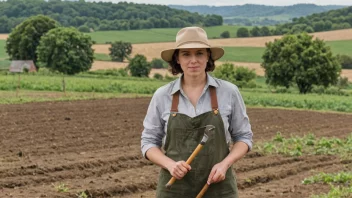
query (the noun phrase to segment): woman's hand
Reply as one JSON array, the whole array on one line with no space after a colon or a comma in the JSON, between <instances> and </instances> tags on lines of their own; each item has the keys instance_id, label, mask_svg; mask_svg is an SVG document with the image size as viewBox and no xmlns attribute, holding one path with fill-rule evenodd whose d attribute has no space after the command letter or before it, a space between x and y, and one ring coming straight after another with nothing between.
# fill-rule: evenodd
<instances>
[{"instance_id":1,"label":"woman's hand","mask_svg":"<svg viewBox=\"0 0 352 198\"><path fill-rule=\"evenodd\" d=\"M219 163L214 165L211 171L207 182L209 186L212 183L217 183L221 181L225 180L226 174L227 171L229 167L226 163L222 162Z\"/></svg>"},{"instance_id":2,"label":"woman's hand","mask_svg":"<svg viewBox=\"0 0 352 198\"><path fill-rule=\"evenodd\" d=\"M186 174L188 172L191 170L191 166L189 165L184 161L180 161L173 163L169 166L167 168L171 175L177 179L179 180L183 178Z\"/></svg>"}]
</instances>

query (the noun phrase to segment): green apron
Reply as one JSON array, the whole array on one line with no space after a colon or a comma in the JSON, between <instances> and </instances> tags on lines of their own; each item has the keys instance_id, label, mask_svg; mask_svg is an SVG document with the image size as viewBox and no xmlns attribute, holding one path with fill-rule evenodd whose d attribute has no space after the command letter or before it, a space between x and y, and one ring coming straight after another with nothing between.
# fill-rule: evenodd
<instances>
[{"instance_id":1,"label":"green apron","mask_svg":"<svg viewBox=\"0 0 352 198\"><path fill-rule=\"evenodd\" d=\"M192 118L184 114L178 113L178 106L180 91L176 92L173 96L172 106L167 128L167 135L164 147L165 151L165 155L177 162L183 160L185 162L200 142L204 134L205 125L214 125L215 128L209 136L209 138L203 148L195 158L191 164L192 169L180 180L176 180L169 190L165 186L172 177L168 170L161 168L157 189L157 198L195 198L207 181L209 175L214 165L222 161L229 153L229 149L226 140L223 121L219 112L215 87L209 86L211 98L211 104L213 111L207 112ZM236 182L231 166L227 171L225 180L211 185L203 197L206 198L238 198Z\"/></svg>"}]
</instances>

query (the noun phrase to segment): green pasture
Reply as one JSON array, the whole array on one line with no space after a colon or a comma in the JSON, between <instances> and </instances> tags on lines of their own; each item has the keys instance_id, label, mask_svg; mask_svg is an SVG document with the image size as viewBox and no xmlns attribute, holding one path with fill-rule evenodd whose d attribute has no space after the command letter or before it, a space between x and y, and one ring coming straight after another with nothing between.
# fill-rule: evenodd
<instances>
[{"instance_id":1,"label":"green pasture","mask_svg":"<svg viewBox=\"0 0 352 198\"><path fill-rule=\"evenodd\" d=\"M328 41L326 42L328 46L330 46L334 54L338 54L351 56L352 58L352 40L343 40L339 41Z\"/></svg>"},{"instance_id":2,"label":"green pasture","mask_svg":"<svg viewBox=\"0 0 352 198\"><path fill-rule=\"evenodd\" d=\"M94 57L95 60L104 61L111 61L111 56L110 58L109 54L96 53L95 52Z\"/></svg>"},{"instance_id":3,"label":"green pasture","mask_svg":"<svg viewBox=\"0 0 352 198\"><path fill-rule=\"evenodd\" d=\"M261 57L264 52L265 48L259 47L224 47L225 52L224 56L219 60L221 61L225 61L244 62L262 62L262 61Z\"/></svg>"},{"instance_id":4,"label":"green pasture","mask_svg":"<svg viewBox=\"0 0 352 198\"><path fill-rule=\"evenodd\" d=\"M0 40L0 60L7 58L8 56L5 49L5 45L6 41L4 40Z\"/></svg>"},{"instance_id":5,"label":"green pasture","mask_svg":"<svg viewBox=\"0 0 352 198\"><path fill-rule=\"evenodd\" d=\"M180 28L158 28L156 29L133 30L123 31L99 31L91 33L88 33L96 43L100 44L104 44L106 42L121 41L133 43L133 44L138 43L145 43L168 42L174 42L176 35ZM224 25L222 26L206 27L204 28L208 35L209 39L215 38L219 38L221 33L225 31L229 31L231 37L236 37L237 30L243 26L230 26ZM246 27L249 28L251 27Z\"/></svg>"},{"instance_id":6,"label":"green pasture","mask_svg":"<svg viewBox=\"0 0 352 198\"><path fill-rule=\"evenodd\" d=\"M224 61L246 62L262 62L261 58L265 50L265 47L225 47L225 55L219 60ZM352 40L344 40L340 41L327 41L326 44L331 47L332 51L335 55L340 54L342 54L352 56Z\"/></svg>"}]
</instances>

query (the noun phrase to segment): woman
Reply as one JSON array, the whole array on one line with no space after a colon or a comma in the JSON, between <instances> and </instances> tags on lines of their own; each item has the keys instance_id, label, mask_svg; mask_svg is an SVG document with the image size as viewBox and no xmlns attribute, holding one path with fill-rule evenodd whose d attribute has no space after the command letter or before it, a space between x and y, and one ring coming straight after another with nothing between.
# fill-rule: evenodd
<instances>
[{"instance_id":1,"label":"woman","mask_svg":"<svg viewBox=\"0 0 352 198\"><path fill-rule=\"evenodd\" d=\"M233 164L244 156L252 147L252 133L251 128L243 100L237 87L229 82L214 78L206 73L215 70L214 61L222 57L224 53L224 49L210 46L205 31L198 27L188 27L180 30L176 36L176 48L162 51L160 56L171 65L173 75L182 74L178 79L158 89L155 93L151 101L143 124L144 128L141 142L142 152L145 157L162 168L159 177L157 192L157 197L163 198L168 197L196 197L206 182L210 185L204 197L221 198L238 197L236 181L231 168ZM215 129L204 147L190 165L185 162L200 142L204 133L205 125L214 125ZM177 180L169 190L165 186L173 175ZM234 142L233 148L229 152L229 143Z\"/></svg>"}]
</instances>

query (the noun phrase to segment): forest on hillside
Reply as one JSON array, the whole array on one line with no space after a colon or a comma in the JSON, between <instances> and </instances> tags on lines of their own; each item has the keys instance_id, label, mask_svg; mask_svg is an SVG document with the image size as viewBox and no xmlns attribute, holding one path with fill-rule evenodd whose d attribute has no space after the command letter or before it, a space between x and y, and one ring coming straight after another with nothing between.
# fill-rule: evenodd
<instances>
[{"instance_id":1,"label":"forest on hillside","mask_svg":"<svg viewBox=\"0 0 352 198\"><path fill-rule=\"evenodd\" d=\"M282 24L276 26L275 30L275 34L279 35L289 33L299 33L303 31L310 33L312 32L316 32L334 30L343 29L347 29L352 27L352 6L348 7L321 13L316 13L305 17L293 18L291 23Z\"/></svg>"},{"instance_id":2,"label":"forest on hillside","mask_svg":"<svg viewBox=\"0 0 352 198\"><path fill-rule=\"evenodd\" d=\"M93 30L131 30L157 28L170 28L183 27L192 25L207 26L211 26L222 25L223 21L222 17L218 15L201 15L197 13L192 13L188 11L175 9L162 5L151 5L122 2L117 3L105 2L94 2L90 3L83 0L75 2L56 0L8 0L6 1L0 1L0 33L9 33L15 26L19 24L28 17L41 14L48 16L54 19L64 26L84 27Z\"/></svg>"},{"instance_id":3,"label":"forest on hillside","mask_svg":"<svg viewBox=\"0 0 352 198\"><path fill-rule=\"evenodd\" d=\"M276 35L293 34L297 34L303 32L311 33L316 32L335 30L352 28L352 6L348 7L321 13L316 13L305 17L293 18L291 23L279 24L273 27L263 26L261 27L255 26L249 29L244 27L239 28L237 32L237 37L250 37L267 36Z\"/></svg>"},{"instance_id":4,"label":"forest on hillside","mask_svg":"<svg viewBox=\"0 0 352 198\"><path fill-rule=\"evenodd\" d=\"M347 6L333 5L320 6L313 4L297 4L289 6L269 6L265 5L245 4L246 5L228 6L191 6L169 5L169 7L179 9L186 10L192 12L196 12L203 15L210 14L214 14L221 15L224 19L224 23L228 24L241 25L251 26L252 25L274 25L280 23L284 23L291 22L291 19L309 15L314 13L318 13L325 12L330 10L343 8Z\"/></svg>"}]
</instances>

